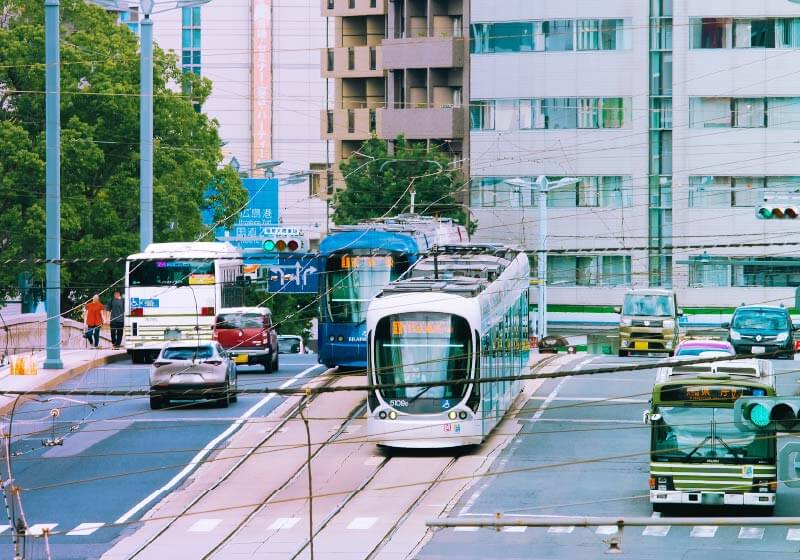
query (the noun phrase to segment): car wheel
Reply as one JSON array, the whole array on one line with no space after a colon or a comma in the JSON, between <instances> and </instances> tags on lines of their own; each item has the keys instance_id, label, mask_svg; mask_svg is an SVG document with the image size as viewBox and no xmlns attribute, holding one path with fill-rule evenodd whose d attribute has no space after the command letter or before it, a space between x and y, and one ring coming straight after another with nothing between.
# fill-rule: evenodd
<instances>
[{"instance_id":1,"label":"car wheel","mask_svg":"<svg viewBox=\"0 0 800 560\"><path fill-rule=\"evenodd\" d=\"M235 392L238 388L238 381L235 381L233 390L234 392L230 394L230 398L229 401L230 403L234 403L238 402L238 394Z\"/></svg>"},{"instance_id":2,"label":"car wheel","mask_svg":"<svg viewBox=\"0 0 800 560\"><path fill-rule=\"evenodd\" d=\"M264 365L264 370L266 374L269 374L273 372L273 365L274 361L272 355L270 355L266 357L266 358L263 365Z\"/></svg>"},{"instance_id":3,"label":"car wheel","mask_svg":"<svg viewBox=\"0 0 800 560\"><path fill-rule=\"evenodd\" d=\"M618 353L618 356L621 357L626 357L629 355L627 351L620 350Z\"/></svg>"},{"instance_id":4,"label":"car wheel","mask_svg":"<svg viewBox=\"0 0 800 560\"><path fill-rule=\"evenodd\" d=\"M274 360L273 371L278 371L279 369L279 353L275 353L274 356L275 356Z\"/></svg>"},{"instance_id":5,"label":"car wheel","mask_svg":"<svg viewBox=\"0 0 800 560\"><path fill-rule=\"evenodd\" d=\"M216 399L216 405L221 408L227 408L231 402L230 385L226 384L224 391L224 395Z\"/></svg>"},{"instance_id":6,"label":"car wheel","mask_svg":"<svg viewBox=\"0 0 800 560\"><path fill-rule=\"evenodd\" d=\"M159 410L163 408L165 404L165 399L161 396L150 396L149 403L150 401L150 408L153 410Z\"/></svg>"}]
</instances>

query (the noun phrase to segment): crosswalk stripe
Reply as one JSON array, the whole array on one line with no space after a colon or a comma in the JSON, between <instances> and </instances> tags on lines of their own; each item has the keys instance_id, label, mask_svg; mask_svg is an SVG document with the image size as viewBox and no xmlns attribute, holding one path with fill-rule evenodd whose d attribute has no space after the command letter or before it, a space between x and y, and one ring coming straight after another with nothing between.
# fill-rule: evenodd
<instances>
[{"instance_id":1,"label":"crosswalk stripe","mask_svg":"<svg viewBox=\"0 0 800 560\"><path fill-rule=\"evenodd\" d=\"M574 532L574 526L552 526L548 528L548 533L559 534L566 534Z\"/></svg>"},{"instance_id":2,"label":"crosswalk stripe","mask_svg":"<svg viewBox=\"0 0 800 560\"><path fill-rule=\"evenodd\" d=\"M669 534L670 526L646 526L642 533L643 536L663 537Z\"/></svg>"},{"instance_id":3,"label":"crosswalk stripe","mask_svg":"<svg viewBox=\"0 0 800 560\"><path fill-rule=\"evenodd\" d=\"M222 519L200 519L193 524L188 530L190 532L209 532L216 528L222 521Z\"/></svg>"},{"instance_id":4,"label":"crosswalk stripe","mask_svg":"<svg viewBox=\"0 0 800 560\"><path fill-rule=\"evenodd\" d=\"M762 540L764 533L764 527L741 527L738 536L739 539L751 539Z\"/></svg>"},{"instance_id":5,"label":"crosswalk stripe","mask_svg":"<svg viewBox=\"0 0 800 560\"><path fill-rule=\"evenodd\" d=\"M694 526L691 531L690 536L697 538L712 538L715 536L718 527L714 526Z\"/></svg>"},{"instance_id":6,"label":"crosswalk stripe","mask_svg":"<svg viewBox=\"0 0 800 560\"><path fill-rule=\"evenodd\" d=\"M789 528L787 531L786 540L795 541L800 540L800 528Z\"/></svg>"},{"instance_id":7,"label":"crosswalk stripe","mask_svg":"<svg viewBox=\"0 0 800 560\"><path fill-rule=\"evenodd\" d=\"M501 528L501 532L520 533L525 532L527 528L526 526L509 526Z\"/></svg>"},{"instance_id":8,"label":"crosswalk stripe","mask_svg":"<svg viewBox=\"0 0 800 560\"><path fill-rule=\"evenodd\" d=\"M100 528L104 526L104 523L81 523L73 529L65 534L71 536L85 536L90 535L96 531Z\"/></svg>"},{"instance_id":9,"label":"crosswalk stripe","mask_svg":"<svg viewBox=\"0 0 800 560\"><path fill-rule=\"evenodd\" d=\"M275 520L268 528L268 530L281 530L290 529L296 525L300 521L300 517L280 517Z\"/></svg>"},{"instance_id":10,"label":"crosswalk stripe","mask_svg":"<svg viewBox=\"0 0 800 560\"><path fill-rule=\"evenodd\" d=\"M460 532L471 532L478 531L480 527L468 526L458 526L454 528L454 530Z\"/></svg>"},{"instance_id":11,"label":"crosswalk stripe","mask_svg":"<svg viewBox=\"0 0 800 560\"><path fill-rule=\"evenodd\" d=\"M598 526L594 532L598 535L610 535L618 533L618 527L614 525L606 525L604 526Z\"/></svg>"},{"instance_id":12,"label":"crosswalk stripe","mask_svg":"<svg viewBox=\"0 0 800 560\"><path fill-rule=\"evenodd\" d=\"M347 529L356 530L368 530L374 525L378 518L374 517L356 517L347 525Z\"/></svg>"},{"instance_id":13,"label":"crosswalk stripe","mask_svg":"<svg viewBox=\"0 0 800 560\"><path fill-rule=\"evenodd\" d=\"M43 524L36 524L29 527L27 533L33 536L41 536L45 530L52 531L59 524L53 523L49 524L45 523Z\"/></svg>"}]
</instances>

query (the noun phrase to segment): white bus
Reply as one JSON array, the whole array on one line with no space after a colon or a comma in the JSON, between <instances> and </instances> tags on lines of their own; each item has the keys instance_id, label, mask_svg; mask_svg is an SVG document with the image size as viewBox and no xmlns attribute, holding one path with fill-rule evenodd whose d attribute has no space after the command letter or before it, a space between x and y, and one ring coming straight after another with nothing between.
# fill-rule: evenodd
<instances>
[{"instance_id":1,"label":"white bus","mask_svg":"<svg viewBox=\"0 0 800 560\"><path fill-rule=\"evenodd\" d=\"M130 255L126 263L125 324L126 348L134 363L143 363L156 357L165 343L171 341L210 342L217 309L243 305L243 288L237 285L237 279L242 276L241 252L229 243L199 242L153 243L142 253Z\"/></svg>"},{"instance_id":2,"label":"white bus","mask_svg":"<svg viewBox=\"0 0 800 560\"><path fill-rule=\"evenodd\" d=\"M468 245L442 247L439 256L423 258L402 278L390 284L370 303L367 316L369 382L380 387L368 392L367 428L369 440L386 447L427 448L464 446L481 443L510 407L522 388L522 381L515 378L528 372L529 342L528 302L529 264L525 253L497 246ZM403 388L403 384L445 382L445 384Z\"/></svg>"}]
</instances>

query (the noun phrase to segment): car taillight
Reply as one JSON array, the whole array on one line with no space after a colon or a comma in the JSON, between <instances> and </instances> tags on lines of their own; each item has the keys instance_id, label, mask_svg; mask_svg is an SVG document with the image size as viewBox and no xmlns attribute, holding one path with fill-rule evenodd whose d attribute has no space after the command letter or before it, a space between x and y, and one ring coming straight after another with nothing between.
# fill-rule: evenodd
<instances>
[{"instance_id":1,"label":"car taillight","mask_svg":"<svg viewBox=\"0 0 800 560\"><path fill-rule=\"evenodd\" d=\"M133 317L143 317L144 313L144 308L140 307L139 308L135 308L131 309L130 315Z\"/></svg>"},{"instance_id":2,"label":"car taillight","mask_svg":"<svg viewBox=\"0 0 800 560\"><path fill-rule=\"evenodd\" d=\"M212 330L212 339L214 340L218 340L218 331L214 330L213 332Z\"/></svg>"},{"instance_id":3,"label":"car taillight","mask_svg":"<svg viewBox=\"0 0 800 560\"><path fill-rule=\"evenodd\" d=\"M201 316L211 316L215 315L215 308L213 307L202 307L200 313Z\"/></svg>"}]
</instances>

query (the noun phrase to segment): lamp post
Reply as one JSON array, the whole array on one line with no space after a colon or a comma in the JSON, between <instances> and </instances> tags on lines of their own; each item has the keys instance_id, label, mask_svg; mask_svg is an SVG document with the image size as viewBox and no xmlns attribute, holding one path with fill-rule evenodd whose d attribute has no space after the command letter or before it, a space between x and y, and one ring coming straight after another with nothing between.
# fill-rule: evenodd
<instances>
[{"instance_id":1,"label":"lamp post","mask_svg":"<svg viewBox=\"0 0 800 560\"><path fill-rule=\"evenodd\" d=\"M542 174L534 182L519 178L511 179L504 181L511 185L524 188L536 188L538 194L537 201L539 208L539 247L537 252L538 272L539 283L538 288L537 319L537 334L539 341L547 335L546 312L547 258L547 195L548 191L578 183L579 179L571 177L565 177L551 184L547 177Z\"/></svg>"},{"instance_id":2,"label":"lamp post","mask_svg":"<svg viewBox=\"0 0 800 560\"><path fill-rule=\"evenodd\" d=\"M43 367L47 369L62 369L60 341L61 336L60 329L60 224L60 73L59 0L45 0L45 6L46 126L46 272L47 295L46 358Z\"/></svg>"}]
</instances>

